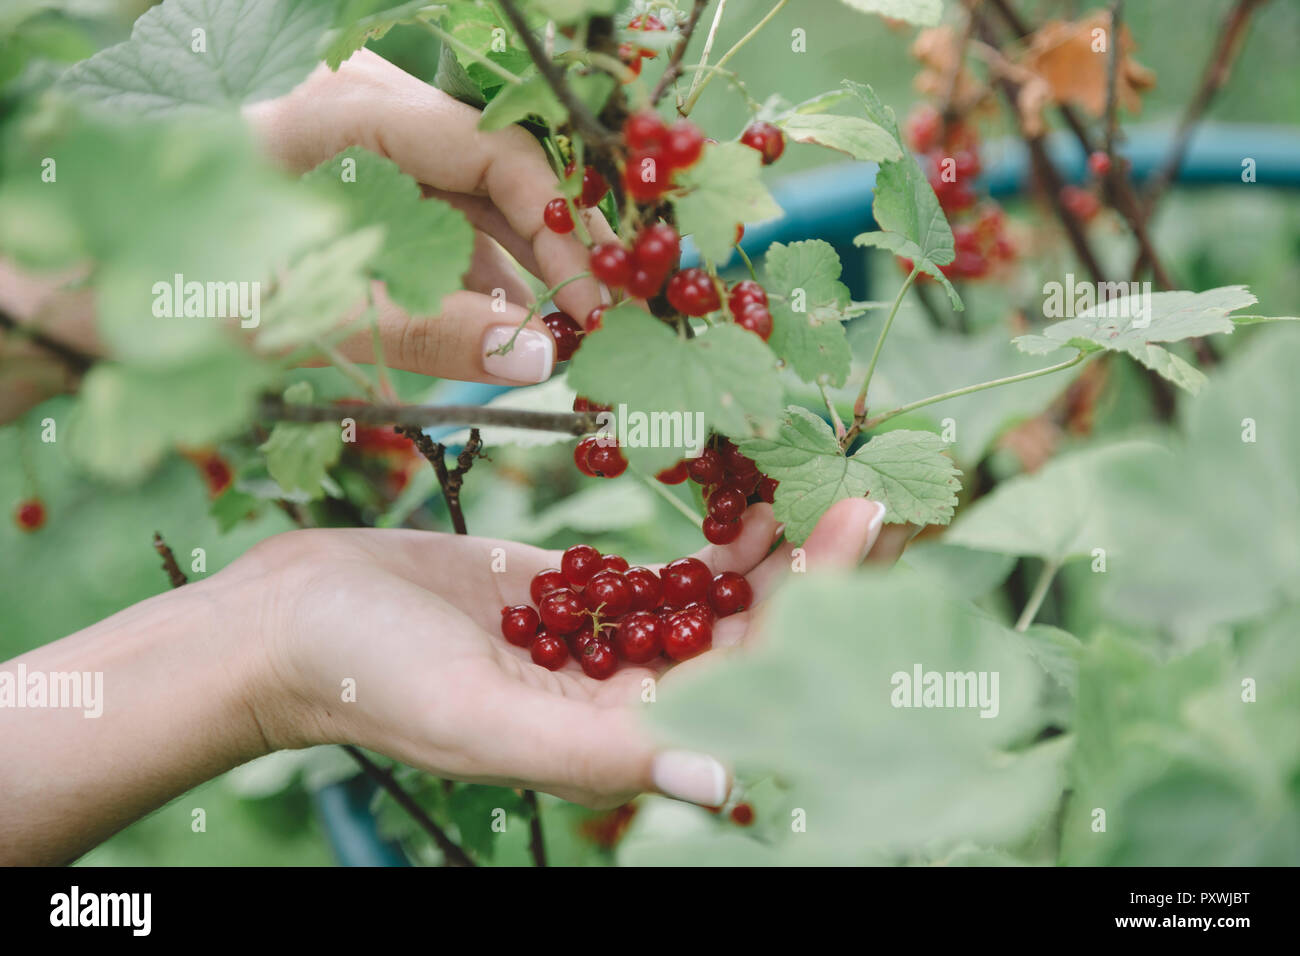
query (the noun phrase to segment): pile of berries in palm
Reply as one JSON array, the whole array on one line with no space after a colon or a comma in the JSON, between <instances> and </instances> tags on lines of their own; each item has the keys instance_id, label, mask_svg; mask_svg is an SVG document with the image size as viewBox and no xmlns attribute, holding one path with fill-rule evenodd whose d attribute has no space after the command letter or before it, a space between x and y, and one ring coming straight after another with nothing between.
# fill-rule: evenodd
<instances>
[{"instance_id":1,"label":"pile of berries in palm","mask_svg":"<svg viewBox=\"0 0 1300 956\"><path fill-rule=\"evenodd\" d=\"M591 545L577 544L564 552L560 568L540 571L529 584L532 603L501 608L501 631L508 643L529 649L533 663L554 671L574 657L586 675L599 680L610 678L621 662L642 666L662 657L682 662L711 648L714 620L746 609L752 602L751 586L743 576L732 571L713 575L702 561L689 557L670 562L658 574L645 567L629 567L627 560L615 554L603 555Z\"/></svg>"}]
</instances>

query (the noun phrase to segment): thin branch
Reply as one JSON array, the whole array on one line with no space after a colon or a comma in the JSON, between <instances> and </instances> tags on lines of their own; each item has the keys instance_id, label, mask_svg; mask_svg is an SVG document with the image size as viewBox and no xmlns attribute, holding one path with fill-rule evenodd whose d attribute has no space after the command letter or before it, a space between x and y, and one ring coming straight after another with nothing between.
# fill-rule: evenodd
<instances>
[{"instance_id":1,"label":"thin branch","mask_svg":"<svg viewBox=\"0 0 1300 956\"><path fill-rule=\"evenodd\" d=\"M51 337L21 322L4 311L0 311L0 328L13 333L17 336L25 339L56 356L73 372L80 375L88 371L95 362L95 358Z\"/></svg>"},{"instance_id":2,"label":"thin branch","mask_svg":"<svg viewBox=\"0 0 1300 956\"><path fill-rule=\"evenodd\" d=\"M1018 632L1025 632L1032 624L1049 590L1051 584L1061 566L1059 561L1046 561L1029 598L1014 628Z\"/></svg>"},{"instance_id":3,"label":"thin branch","mask_svg":"<svg viewBox=\"0 0 1300 956\"><path fill-rule=\"evenodd\" d=\"M525 789L523 793L524 799L531 811L529 850L536 867L544 867L548 866L537 796L534 790Z\"/></svg>"},{"instance_id":4,"label":"thin branch","mask_svg":"<svg viewBox=\"0 0 1300 956\"><path fill-rule=\"evenodd\" d=\"M461 535L468 533L460 499L460 494L465 474L469 471L482 448L482 441L478 428L471 429L469 437L457 460L456 466L449 470L447 466L445 445L433 441L416 426L403 425L393 428L396 432L410 439L433 467L447 505L455 533Z\"/></svg>"},{"instance_id":5,"label":"thin branch","mask_svg":"<svg viewBox=\"0 0 1300 956\"><path fill-rule=\"evenodd\" d=\"M341 747L352 756L366 774L409 814L434 841L443 853L448 865L466 867L473 867L477 865L447 834L401 786L389 771L379 766L356 747L346 744Z\"/></svg>"},{"instance_id":6,"label":"thin branch","mask_svg":"<svg viewBox=\"0 0 1300 956\"><path fill-rule=\"evenodd\" d=\"M1110 41L1108 61L1104 148L1105 154L1113 160L1115 139L1118 127L1118 83L1121 55L1120 33L1123 23L1123 0L1112 0L1110 11ZM1112 161L1111 170L1115 169Z\"/></svg>"},{"instance_id":7,"label":"thin branch","mask_svg":"<svg viewBox=\"0 0 1300 956\"><path fill-rule=\"evenodd\" d=\"M152 540L153 548L163 560L162 567L167 574L172 589L178 588L188 583L188 579L179 566L172 550L166 543L159 532L155 532Z\"/></svg>"},{"instance_id":8,"label":"thin branch","mask_svg":"<svg viewBox=\"0 0 1300 956\"><path fill-rule=\"evenodd\" d=\"M703 71L707 65L726 7L728 0L719 0L704 46L699 63L696 68L697 72L693 75L691 85L688 91L688 97L694 94L703 76L699 71ZM679 101L678 105L679 110L683 104Z\"/></svg>"},{"instance_id":9,"label":"thin branch","mask_svg":"<svg viewBox=\"0 0 1300 956\"><path fill-rule=\"evenodd\" d=\"M400 405L338 405L318 406L289 403L276 396L268 396L262 402L259 414L266 419L302 423L336 422L349 418L361 425L400 425L424 427L447 425L474 426L503 426L539 431L549 431L581 436L598 431L595 413L545 412L499 407L464 405L432 406Z\"/></svg>"},{"instance_id":10,"label":"thin branch","mask_svg":"<svg viewBox=\"0 0 1300 956\"><path fill-rule=\"evenodd\" d=\"M714 66L720 69L728 62L776 16L787 4L790 0L778 0L774 7L761 19L722 56ZM680 112L684 115L689 114L716 72L710 71L703 78L695 89L690 95Z\"/></svg>"},{"instance_id":11,"label":"thin branch","mask_svg":"<svg viewBox=\"0 0 1300 956\"><path fill-rule=\"evenodd\" d=\"M673 85L682 73L682 62L703 11L710 0L694 0L694 5L682 32L682 38L676 47L663 74L652 91L650 98L651 106L657 104L669 87Z\"/></svg>"},{"instance_id":12,"label":"thin branch","mask_svg":"<svg viewBox=\"0 0 1300 956\"><path fill-rule=\"evenodd\" d=\"M854 418L852 426L842 436L840 440L841 447L846 450L862 429L866 416L868 390L885 341L904 297L919 274L919 267L915 265L900 287L882 327L871 356L865 376L854 406Z\"/></svg>"},{"instance_id":13,"label":"thin branch","mask_svg":"<svg viewBox=\"0 0 1300 956\"><path fill-rule=\"evenodd\" d=\"M522 40L530 57L547 83L566 110L575 129L580 132L591 145L604 144L612 136L587 106L573 93L563 73L546 53L544 47L529 29L526 19L513 0L497 0L500 7Z\"/></svg>"}]
</instances>

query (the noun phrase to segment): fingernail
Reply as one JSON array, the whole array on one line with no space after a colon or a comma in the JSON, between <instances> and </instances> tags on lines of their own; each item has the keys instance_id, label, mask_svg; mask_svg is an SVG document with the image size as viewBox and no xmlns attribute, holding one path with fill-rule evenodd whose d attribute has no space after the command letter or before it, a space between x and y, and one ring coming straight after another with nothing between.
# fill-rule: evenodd
<instances>
[{"instance_id":1,"label":"fingernail","mask_svg":"<svg viewBox=\"0 0 1300 956\"><path fill-rule=\"evenodd\" d=\"M886 508L882 502L872 502L876 509L875 515L871 518L868 526L866 540L859 557L859 561L864 560L878 538L883 524Z\"/></svg>"},{"instance_id":2,"label":"fingernail","mask_svg":"<svg viewBox=\"0 0 1300 956\"><path fill-rule=\"evenodd\" d=\"M774 530L773 537L774 540L781 538L786 527L785 523L779 523Z\"/></svg>"},{"instance_id":3,"label":"fingernail","mask_svg":"<svg viewBox=\"0 0 1300 956\"><path fill-rule=\"evenodd\" d=\"M543 382L550 377L553 368L555 352L554 340L550 334L527 328L520 331L511 348L504 355L494 352L515 336L516 326L494 326L485 333L482 346L484 354L483 367L487 373L511 381L530 384Z\"/></svg>"},{"instance_id":4,"label":"fingernail","mask_svg":"<svg viewBox=\"0 0 1300 956\"><path fill-rule=\"evenodd\" d=\"M655 787L664 794L670 797L704 806L721 806L727 798L727 773L721 764L713 758L700 753L678 750L663 751L655 757L652 772L652 777Z\"/></svg>"},{"instance_id":5,"label":"fingernail","mask_svg":"<svg viewBox=\"0 0 1300 956\"><path fill-rule=\"evenodd\" d=\"M612 304L613 298L609 289L602 283L598 283L600 302L606 305Z\"/></svg>"}]
</instances>

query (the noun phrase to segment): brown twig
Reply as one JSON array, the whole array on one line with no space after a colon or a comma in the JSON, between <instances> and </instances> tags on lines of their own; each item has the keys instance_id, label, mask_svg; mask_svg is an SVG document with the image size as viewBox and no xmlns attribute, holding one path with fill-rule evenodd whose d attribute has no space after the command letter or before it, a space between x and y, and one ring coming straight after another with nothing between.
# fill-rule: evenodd
<instances>
[{"instance_id":1,"label":"brown twig","mask_svg":"<svg viewBox=\"0 0 1300 956\"><path fill-rule=\"evenodd\" d=\"M460 494L465 474L469 471L482 448L482 441L478 429L471 429L469 438L458 457L456 467L448 469L445 458L446 450L442 444L433 441L416 426L403 425L395 427L394 431L410 439L433 467L447 505L455 533L463 535L468 533L460 499Z\"/></svg>"},{"instance_id":2,"label":"brown twig","mask_svg":"<svg viewBox=\"0 0 1300 956\"><path fill-rule=\"evenodd\" d=\"M547 54L543 46L529 29L526 19L513 0L498 0L498 4L522 40L531 59L559 101L567 111L572 125L591 146L605 144L612 136L586 105L573 92L566 80L563 72Z\"/></svg>"},{"instance_id":3,"label":"brown twig","mask_svg":"<svg viewBox=\"0 0 1300 956\"><path fill-rule=\"evenodd\" d=\"M452 866L473 867L477 865L460 846L450 839L447 834L401 786L393 777L391 772L379 766L356 747L346 744L341 747L350 754L368 776L411 816L434 841L443 853L447 864Z\"/></svg>"},{"instance_id":4,"label":"brown twig","mask_svg":"<svg viewBox=\"0 0 1300 956\"><path fill-rule=\"evenodd\" d=\"M504 426L530 430L558 432L580 436L596 431L598 427L595 415L588 413L542 412L500 407L468 406L340 405L318 406L289 403L269 395L261 404L261 415L266 419L303 423L340 421L345 417L364 425L403 425L425 427L444 425Z\"/></svg>"},{"instance_id":5,"label":"brown twig","mask_svg":"<svg viewBox=\"0 0 1300 956\"><path fill-rule=\"evenodd\" d=\"M23 323L7 313L0 310L0 327L25 339L56 356L75 374L81 375L88 371L95 362L94 358Z\"/></svg>"},{"instance_id":6,"label":"brown twig","mask_svg":"<svg viewBox=\"0 0 1300 956\"><path fill-rule=\"evenodd\" d=\"M544 867L548 865L541 824L537 795L534 790L524 790L523 794L525 802L529 807L531 812L529 849L535 865L539 867Z\"/></svg>"},{"instance_id":7,"label":"brown twig","mask_svg":"<svg viewBox=\"0 0 1300 956\"><path fill-rule=\"evenodd\" d=\"M163 560L162 568L167 573L172 589L178 588L188 583L188 578L179 567L172 549L166 543L159 532L155 532L153 536L153 548Z\"/></svg>"},{"instance_id":8,"label":"brown twig","mask_svg":"<svg viewBox=\"0 0 1300 956\"><path fill-rule=\"evenodd\" d=\"M667 90L682 74L682 63L703 11L711 0L694 0L694 5L682 32L682 38L676 47L662 75L653 90L650 97L651 106L660 101Z\"/></svg>"}]
</instances>

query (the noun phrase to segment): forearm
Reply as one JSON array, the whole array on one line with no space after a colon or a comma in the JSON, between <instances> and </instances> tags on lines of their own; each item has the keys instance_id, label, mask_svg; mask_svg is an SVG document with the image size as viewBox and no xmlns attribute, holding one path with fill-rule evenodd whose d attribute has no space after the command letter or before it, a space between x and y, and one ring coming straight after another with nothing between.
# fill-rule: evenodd
<instances>
[{"instance_id":1,"label":"forearm","mask_svg":"<svg viewBox=\"0 0 1300 956\"><path fill-rule=\"evenodd\" d=\"M75 634L0 665L0 864L58 864L70 861L127 824L200 783L267 751L266 742L249 703L260 682L260 656L254 640L209 585L206 581L147 600ZM50 679L57 674L76 674L83 696L76 698L69 683ZM24 670L26 686L14 686ZM35 688L47 687L42 703Z\"/></svg>"}]
</instances>

